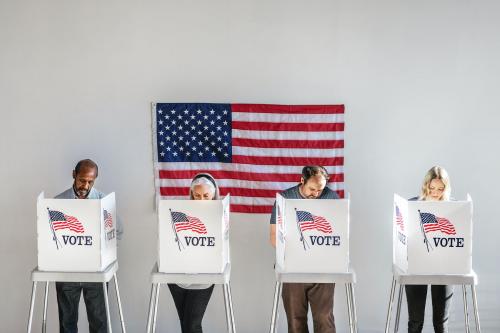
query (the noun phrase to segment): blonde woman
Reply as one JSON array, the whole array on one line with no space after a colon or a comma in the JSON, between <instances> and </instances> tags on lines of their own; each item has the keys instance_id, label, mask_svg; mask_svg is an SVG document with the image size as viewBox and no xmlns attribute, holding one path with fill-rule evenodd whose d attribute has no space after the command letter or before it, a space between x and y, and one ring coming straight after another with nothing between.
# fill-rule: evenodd
<instances>
[{"instance_id":1,"label":"blonde woman","mask_svg":"<svg viewBox=\"0 0 500 333\"><path fill-rule=\"evenodd\" d=\"M202 333L202 320L215 285L183 284L168 284L171 293L179 316L182 333ZM190 200L217 200L219 197L219 189L214 179L210 174L204 173L199 173L193 179L190 188Z\"/></svg>"},{"instance_id":2,"label":"blonde woman","mask_svg":"<svg viewBox=\"0 0 500 333\"><path fill-rule=\"evenodd\" d=\"M439 166L433 166L427 173L424 179L421 191L420 196L409 200L444 201L450 200L450 196L451 190L449 177L445 169ZM408 314L409 318L408 325L408 333L418 333L422 332L424 322L426 298L428 287L427 285L405 285L408 307ZM448 285L431 285L434 333L448 333L448 328L449 309L453 293L453 287Z\"/></svg>"}]
</instances>

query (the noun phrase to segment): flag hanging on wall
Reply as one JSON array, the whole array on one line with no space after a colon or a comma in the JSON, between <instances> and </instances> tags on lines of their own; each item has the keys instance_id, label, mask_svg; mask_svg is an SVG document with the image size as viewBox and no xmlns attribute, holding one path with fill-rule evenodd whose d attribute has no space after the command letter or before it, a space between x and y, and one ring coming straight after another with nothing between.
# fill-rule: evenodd
<instances>
[{"instance_id":1,"label":"flag hanging on wall","mask_svg":"<svg viewBox=\"0 0 500 333\"><path fill-rule=\"evenodd\" d=\"M215 178L220 188L221 195L231 194L231 211L241 213L270 213L275 200L275 194L299 183L302 167L306 165L322 165L328 170L330 177L328 186L344 198L344 171L343 167L344 129L344 105L293 105L187 103L152 103L155 186L157 197L165 199L188 199L190 181L197 173L208 172Z\"/></svg>"}]
</instances>

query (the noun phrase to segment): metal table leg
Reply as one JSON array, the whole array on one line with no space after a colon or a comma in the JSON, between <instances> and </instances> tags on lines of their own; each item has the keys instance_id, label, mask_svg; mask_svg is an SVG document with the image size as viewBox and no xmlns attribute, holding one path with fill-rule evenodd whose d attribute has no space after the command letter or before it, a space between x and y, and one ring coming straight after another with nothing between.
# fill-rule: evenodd
<instances>
[{"instance_id":1,"label":"metal table leg","mask_svg":"<svg viewBox=\"0 0 500 333\"><path fill-rule=\"evenodd\" d=\"M470 333L470 329L468 313L468 306L467 295L466 286L464 285L462 285L463 300L464 306L464 310L465 328L467 333Z\"/></svg>"},{"instance_id":2,"label":"metal table leg","mask_svg":"<svg viewBox=\"0 0 500 333\"><path fill-rule=\"evenodd\" d=\"M385 333L389 333L390 323L391 320L392 306L394 298L395 291L396 285L396 281L394 277L393 276L392 283L390 293L390 295L388 309L386 320L386 322Z\"/></svg>"},{"instance_id":3,"label":"metal table leg","mask_svg":"<svg viewBox=\"0 0 500 333\"><path fill-rule=\"evenodd\" d=\"M230 282L228 282L227 285L228 298L229 302L229 306L231 322L232 333L236 333L235 326L234 315L232 299L231 289Z\"/></svg>"},{"instance_id":4,"label":"metal table leg","mask_svg":"<svg viewBox=\"0 0 500 333\"><path fill-rule=\"evenodd\" d=\"M159 297L161 285L162 284L158 283L156 285L156 293L154 305L153 323L152 330L153 333L156 331L157 312L158 308Z\"/></svg>"},{"instance_id":5,"label":"metal table leg","mask_svg":"<svg viewBox=\"0 0 500 333\"><path fill-rule=\"evenodd\" d=\"M471 287L473 302L474 312L476 327L476 332L479 333L481 332L480 325L479 315L478 310L477 297L476 292L475 285L472 284Z\"/></svg>"},{"instance_id":6,"label":"metal table leg","mask_svg":"<svg viewBox=\"0 0 500 333\"><path fill-rule=\"evenodd\" d=\"M151 286L150 301L148 312L148 318L146 330L146 333L150 333L151 331L152 317L154 304L155 290L155 284L152 284Z\"/></svg>"},{"instance_id":7,"label":"metal table leg","mask_svg":"<svg viewBox=\"0 0 500 333\"><path fill-rule=\"evenodd\" d=\"M353 317L354 329L356 333L358 332L357 309L356 311L356 302L354 290L354 286L351 282L350 286L351 298L352 311Z\"/></svg>"},{"instance_id":8,"label":"metal table leg","mask_svg":"<svg viewBox=\"0 0 500 333\"><path fill-rule=\"evenodd\" d=\"M124 320L122 307L120 295L119 291L119 287L117 278L116 273L115 273L113 277L114 279L115 288L118 305L122 333L126 333L125 323Z\"/></svg>"},{"instance_id":9,"label":"metal table leg","mask_svg":"<svg viewBox=\"0 0 500 333\"><path fill-rule=\"evenodd\" d=\"M104 297L107 320L108 332L110 333L112 332L112 328L110 315L109 302L107 291L107 285L105 281L103 284Z\"/></svg>"},{"instance_id":10,"label":"metal table leg","mask_svg":"<svg viewBox=\"0 0 500 333\"><path fill-rule=\"evenodd\" d=\"M34 305L36 296L36 290L37 282L35 281L33 281L32 288L31 299L30 306L28 323L27 330L28 333L31 333L32 322L33 316Z\"/></svg>"},{"instance_id":11,"label":"metal table leg","mask_svg":"<svg viewBox=\"0 0 500 333\"><path fill-rule=\"evenodd\" d=\"M281 293L282 287L282 283L278 281L276 281L273 305L271 321L270 328L270 333L276 333L276 324L277 316L279 301L279 297Z\"/></svg>"},{"instance_id":12,"label":"metal table leg","mask_svg":"<svg viewBox=\"0 0 500 333\"><path fill-rule=\"evenodd\" d=\"M47 324L47 309L48 301L49 285L49 281L46 281L45 285L44 300L43 316L42 323L42 333L46 333L47 332L46 328Z\"/></svg>"},{"instance_id":13,"label":"metal table leg","mask_svg":"<svg viewBox=\"0 0 500 333\"><path fill-rule=\"evenodd\" d=\"M225 311L226 319L227 332L231 333L232 327L230 311L228 287L227 288L227 283L224 283L222 286L223 290L224 302Z\"/></svg>"},{"instance_id":14,"label":"metal table leg","mask_svg":"<svg viewBox=\"0 0 500 333\"><path fill-rule=\"evenodd\" d=\"M346 291L347 307L348 313L349 331L350 333L354 333L354 327L352 315L352 306L351 295L349 285L351 284L347 283L345 285Z\"/></svg>"},{"instance_id":15,"label":"metal table leg","mask_svg":"<svg viewBox=\"0 0 500 333\"><path fill-rule=\"evenodd\" d=\"M396 316L395 320L394 333L397 333L399 329L400 320L401 308L403 293L403 289L404 285L400 285L399 290L397 307Z\"/></svg>"}]
</instances>

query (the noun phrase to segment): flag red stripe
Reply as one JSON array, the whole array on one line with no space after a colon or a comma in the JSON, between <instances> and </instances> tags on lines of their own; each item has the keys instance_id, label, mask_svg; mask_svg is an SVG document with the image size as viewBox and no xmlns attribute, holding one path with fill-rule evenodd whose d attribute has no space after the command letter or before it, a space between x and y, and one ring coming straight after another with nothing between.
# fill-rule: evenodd
<instances>
[{"instance_id":1,"label":"flag red stripe","mask_svg":"<svg viewBox=\"0 0 500 333\"><path fill-rule=\"evenodd\" d=\"M264 140L256 139L236 138L232 138L232 146L250 147L269 148L299 148L322 149L331 149L344 148L344 140Z\"/></svg>"},{"instance_id":2,"label":"flag red stripe","mask_svg":"<svg viewBox=\"0 0 500 333\"><path fill-rule=\"evenodd\" d=\"M231 204L230 208L232 213L256 213L260 214L264 213L266 214L270 214L273 206L269 205L247 205L235 204Z\"/></svg>"},{"instance_id":3,"label":"flag red stripe","mask_svg":"<svg viewBox=\"0 0 500 333\"><path fill-rule=\"evenodd\" d=\"M325 157L277 157L255 156L233 155L232 160L233 163L249 164L264 165L294 165L298 166L311 165L334 166L338 166L343 165L343 157L335 157L331 158Z\"/></svg>"},{"instance_id":4,"label":"flag red stripe","mask_svg":"<svg viewBox=\"0 0 500 333\"><path fill-rule=\"evenodd\" d=\"M231 106L232 112L262 113L290 114L340 114L344 113L344 105L282 105L260 104L232 104Z\"/></svg>"},{"instance_id":5,"label":"flag red stripe","mask_svg":"<svg viewBox=\"0 0 500 333\"><path fill-rule=\"evenodd\" d=\"M221 195L225 195L229 193L234 196L237 196L236 192L238 193L249 194L243 196L250 197L255 197L258 195L251 195L254 194L261 194L257 197L273 197L274 199L276 193L281 192L280 190L257 190L253 189L237 188L239 190L232 191L233 188L220 188ZM189 196L189 187L160 187L160 196ZM344 198L344 190L337 190L336 192L340 198ZM256 190L258 192L252 192ZM267 207L267 205L264 206Z\"/></svg>"},{"instance_id":6,"label":"flag red stripe","mask_svg":"<svg viewBox=\"0 0 500 333\"><path fill-rule=\"evenodd\" d=\"M233 171L220 171L207 169L203 170L197 169L199 170L159 170L159 179L192 179L196 174L206 172L210 173L215 179L232 179L252 181L261 181L284 182L299 182L300 178L300 175L295 173L293 174L262 173ZM338 174L331 174L330 177L329 182L344 182L344 176L343 172Z\"/></svg>"},{"instance_id":7,"label":"flag red stripe","mask_svg":"<svg viewBox=\"0 0 500 333\"><path fill-rule=\"evenodd\" d=\"M269 131L289 131L312 132L339 132L344 130L344 123L280 123L258 122L232 121L232 129L241 130Z\"/></svg>"}]
</instances>

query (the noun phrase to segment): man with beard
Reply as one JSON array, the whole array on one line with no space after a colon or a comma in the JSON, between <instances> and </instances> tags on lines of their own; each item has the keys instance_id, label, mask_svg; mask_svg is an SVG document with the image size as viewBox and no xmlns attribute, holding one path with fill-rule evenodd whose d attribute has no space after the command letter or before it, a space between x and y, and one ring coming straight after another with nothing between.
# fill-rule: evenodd
<instances>
[{"instance_id":1,"label":"man with beard","mask_svg":"<svg viewBox=\"0 0 500 333\"><path fill-rule=\"evenodd\" d=\"M307 315L310 304L313 319L314 333L336 333L333 312L333 307L334 283L283 283L282 295L284 308L286 313L289 333L305 333L309 332L307 324ZM338 194L325 186L330 178L325 168L321 166L305 166L302 170L300 183L282 192L281 195L287 199L338 199ZM276 205L275 203L270 220L270 240L273 247L276 247Z\"/></svg>"},{"instance_id":2,"label":"man with beard","mask_svg":"<svg viewBox=\"0 0 500 333\"><path fill-rule=\"evenodd\" d=\"M80 297L82 293L85 301L90 333L107 333L107 318L106 313L103 287L102 283L76 282L56 282L56 286L59 318L59 327L61 333L76 333L78 330L78 312ZM57 199L102 199L105 195L93 187L95 180L98 175L98 167L96 163L89 159L85 159L78 162L73 171L73 183L72 187L55 197ZM117 219L117 238L121 238L121 225Z\"/></svg>"}]
</instances>

